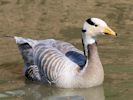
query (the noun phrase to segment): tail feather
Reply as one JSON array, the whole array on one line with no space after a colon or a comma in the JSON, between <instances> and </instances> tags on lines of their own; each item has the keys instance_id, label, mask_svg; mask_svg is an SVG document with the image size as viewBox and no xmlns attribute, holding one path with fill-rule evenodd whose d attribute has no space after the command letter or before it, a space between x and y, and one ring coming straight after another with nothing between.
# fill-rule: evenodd
<instances>
[{"instance_id":1,"label":"tail feather","mask_svg":"<svg viewBox=\"0 0 133 100\"><path fill-rule=\"evenodd\" d=\"M33 51L33 47L36 45L37 41L38 40L27 39L20 37L14 37L18 46L19 49L23 58L25 66L24 68L24 72L26 77L31 80L36 80L40 81L41 79L38 68L34 63Z\"/></svg>"},{"instance_id":2,"label":"tail feather","mask_svg":"<svg viewBox=\"0 0 133 100\"><path fill-rule=\"evenodd\" d=\"M32 47L33 47L37 44L37 40L27 39L29 38L25 39L27 38L17 37L15 35L14 40L15 38L16 42L18 45L27 43Z\"/></svg>"},{"instance_id":3,"label":"tail feather","mask_svg":"<svg viewBox=\"0 0 133 100\"><path fill-rule=\"evenodd\" d=\"M34 65L33 52L33 48L32 47L34 43L34 40L22 38L23 37L14 37L15 39L21 54L24 61L25 66L24 71L26 71L27 70L29 66Z\"/></svg>"}]
</instances>

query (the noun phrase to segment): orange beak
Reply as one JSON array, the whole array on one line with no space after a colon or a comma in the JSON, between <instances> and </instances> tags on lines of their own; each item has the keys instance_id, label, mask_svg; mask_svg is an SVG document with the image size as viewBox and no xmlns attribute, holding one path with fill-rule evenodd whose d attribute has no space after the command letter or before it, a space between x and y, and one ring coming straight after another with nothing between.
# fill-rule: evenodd
<instances>
[{"instance_id":1,"label":"orange beak","mask_svg":"<svg viewBox=\"0 0 133 100\"><path fill-rule=\"evenodd\" d=\"M106 28L105 26L104 33L104 34L109 35L117 36L117 32L116 34L111 28L107 26Z\"/></svg>"}]
</instances>

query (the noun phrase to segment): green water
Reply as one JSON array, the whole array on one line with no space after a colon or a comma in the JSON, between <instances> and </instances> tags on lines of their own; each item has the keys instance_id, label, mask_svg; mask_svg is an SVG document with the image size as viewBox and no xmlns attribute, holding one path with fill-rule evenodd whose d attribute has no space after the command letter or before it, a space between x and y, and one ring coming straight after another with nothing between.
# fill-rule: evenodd
<instances>
[{"instance_id":1,"label":"green water","mask_svg":"<svg viewBox=\"0 0 133 100\"><path fill-rule=\"evenodd\" d=\"M62 100L116 100L133 100L133 38L132 29L133 23L133 4L132 0L116 0L112 1L108 0L50 0L0 0L0 100ZM106 21L111 28L118 33L118 37L116 38L108 36L104 36L98 37L98 48L101 60L104 67L105 75L105 80L103 85L101 86L85 89L60 89L53 86L36 83L26 80L23 74L23 62L16 45L13 39L1 37L6 35L28 37L35 39L39 39L54 38L62 40L67 41L75 45L77 48L82 49L81 41L80 37L82 26L84 22L88 17L98 17Z\"/></svg>"}]
</instances>

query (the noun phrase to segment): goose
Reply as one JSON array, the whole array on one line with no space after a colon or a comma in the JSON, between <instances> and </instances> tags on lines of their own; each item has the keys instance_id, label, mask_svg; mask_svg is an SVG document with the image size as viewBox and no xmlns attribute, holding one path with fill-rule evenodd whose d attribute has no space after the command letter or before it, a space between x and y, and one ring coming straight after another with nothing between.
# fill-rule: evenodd
<instances>
[{"instance_id":1,"label":"goose","mask_svg":"<svg viewBox=\"0 0 133 100\"><path fill-rule=\"evenodd\" d=\"M20 37L14 36L15 39L22 56L24 60L24 71L25 75L29 80L49 83L61 88L87 88L100 85L103 83L104 77L104 72L102 64L99 57L97 47L96 40L96 36L101 35L111 35L116 36L117 34L108 26L106 22L101 19L97 18L88 18L84 23L81 36L82 38L83 50L85 51L82 51L78 49L70 43L59 40L51 39L39 40L35 40L27 38Z\"/></svg>"}]
</instances>

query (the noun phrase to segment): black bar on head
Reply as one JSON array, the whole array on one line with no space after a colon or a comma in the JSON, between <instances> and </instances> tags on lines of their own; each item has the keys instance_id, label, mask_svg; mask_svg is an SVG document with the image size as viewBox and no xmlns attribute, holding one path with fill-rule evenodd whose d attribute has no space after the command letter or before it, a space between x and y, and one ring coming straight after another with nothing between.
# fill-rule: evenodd
<instances>
[{"instance_id":1,"label":"black bar on head","mask_svg":"<svg viewBox=\"0 0 133 100\"><path fill-rule=\"evenodd\" d=\"M95 25L94 21L93 23L90 17L89 19L86 20L87 23L91 25Z\"/></svg>"},{"instance_id":2,"label":"black bar on head","mask_svg":"<svg viewBox=\"0 0 133 100\"><path fill-rule=\"evenodd\" d=\"M91 19L92 18L90 18L86 20L87 23L94 26L99 26L95 24Z\"/></svg>"}]
</instances>

